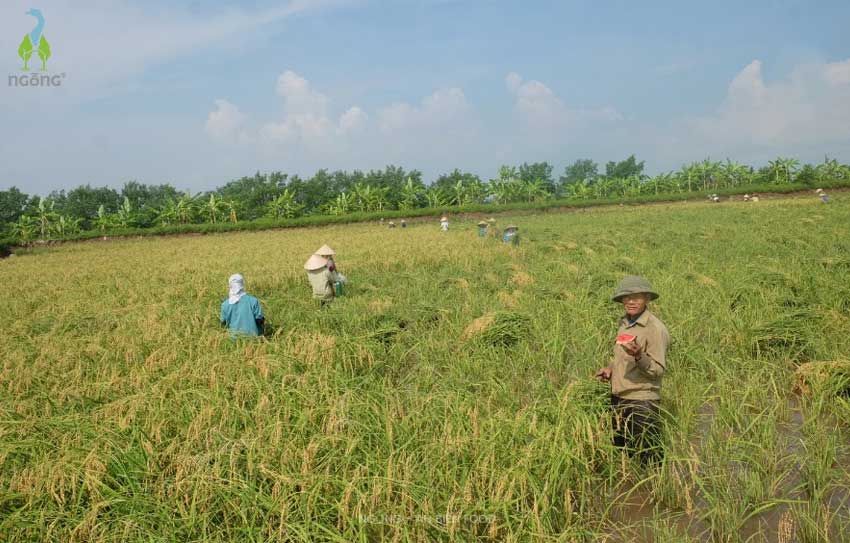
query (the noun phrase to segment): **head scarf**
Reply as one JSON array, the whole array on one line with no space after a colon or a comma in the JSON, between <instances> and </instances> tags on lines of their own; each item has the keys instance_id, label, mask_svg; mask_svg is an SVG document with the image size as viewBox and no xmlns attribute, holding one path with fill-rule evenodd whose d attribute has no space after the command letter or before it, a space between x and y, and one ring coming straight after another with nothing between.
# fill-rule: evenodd
<instances>
[{"instance_id":1,"label":"head scarf","mask_svg":"<svg viewBox=\"0 0 850 543\"><path fill-rule=\"evenodd\" d=\"M235 274L230 276L229 281L229 294L228 301L231 305L235 304L246 294L244 286L244 277L240 274Z\"/></svg>"}]
</instances>

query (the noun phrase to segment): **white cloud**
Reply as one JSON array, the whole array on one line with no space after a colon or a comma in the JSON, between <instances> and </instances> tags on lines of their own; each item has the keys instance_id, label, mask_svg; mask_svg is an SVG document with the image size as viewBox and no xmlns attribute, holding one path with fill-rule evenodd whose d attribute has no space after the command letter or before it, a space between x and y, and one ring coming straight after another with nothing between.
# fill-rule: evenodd
<instances>
[{"instance_id":1,"label":"white cloud","mask_svg":"<svg viewBox=\"0 0 850 543\"><path fill-rule=\"evenodd\" d=\"M288 115L325 117L327 113L327 97L319 92L314 91L308 81L293 71L288 70L279 75L276 85L276 93L284 99L284 108Z\"/></svg>"},{"instance_id":2,"label":"white cloud","mask_svg":"<svg viewBox=\"0 0 850 543\"><path fill-rule=\"evenodd\" d=\"M510 72L505 79L507 88L515 98L514 108L522 120L532 127L537 128L563 129L569 127L575 127L578 123L611 122L619 121L624 118L615 108L608 106L598 109L568 108L561 99L548 86L537 80L524 81L522 77L515 72Z\"/></svg>"},{"instance_id":3,"label":"white cloud","mask_svg":"<svg viewBox=\"0 0 850 543\"><path fill-rule=\"evenodd\" d=\"M236 106L224 99L219 99L215 101L217 108L209 113L205 126L206 132L215 140L223 142L237 141L241 142L246 141L248 137L244 129L246 117Z\"/></svg>"},{"instance_id":4,"label":"white cloud","mask_svg":"<svg viewBox=\"0 0 850 543\"><path fill-rule=\"evenodd\" d=\"M714 115L693 119L690 124L697 134L710 142L784 148L795 145L808 145L850 138L850 61L798 65L787 79L769 83L765 82L760 61L754 60L740 71L730 83L725 99Z\"/></svg>"},{"instance_id":5,"label":"white cloud","mask_svg":"<svg viewBox=\"0 0 850 543\"><path fill-rule=\"evenodd\" d=\"M522 77L515 72L511 72L505 77L506 88L512 93L516 93L522 83Z\"/></svg>"},{"instance_id":6,"label":"white cloud","mask_svg":"<svg viewBox=\"0 0 850 543\"><path fill-rule=\"evenodd\" d=\"M378 123L381 130L387 133L400 131L430 129L441 126L448 126L464 117L469 112L469 105L463 91L458 88L439 89L423 99L420 106L414 106L407 103L395 103L383 108L378 111Z\"/></svg>"},{"instance_id":7,"label":"white cloud","mask_svg":"<svg viewBox=\"0 0 850 543\"><path fill-rule=\"evenodd\" d=\"M829 63L825 65L825 75L828 82L833 85L843 85L850 84L850 59L841 62L833 63Z\"/></svg>"},{"instance_id":8,"label":"white cloud","mask_svg":"<svg viewBox=\"0 0 850 543\"><path fill-rule=\"evenodd\" d=\"M338 124L338 133L343 134L343 135L355 132L364 127L364 126L368 121L368 116L361 108L354 106L350 108L340 116Z\"/></svg>"}]
</instances>

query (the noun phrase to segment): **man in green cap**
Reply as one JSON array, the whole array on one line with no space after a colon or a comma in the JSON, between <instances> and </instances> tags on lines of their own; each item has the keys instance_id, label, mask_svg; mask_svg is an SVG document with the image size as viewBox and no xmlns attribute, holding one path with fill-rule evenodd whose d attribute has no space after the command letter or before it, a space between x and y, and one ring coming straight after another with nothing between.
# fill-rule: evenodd
<instances>
[{"instance_id":1,"label":"man in green cap","mask_svg":"<svg viewBox=\"0 0 850 543\"><path fill-rule=\"evenodd\" d=\"M647 304L659 297L648 281L640 276L627 276L622 279L611 300L622 304L626 313L620 323L612 361L608 367L600 369L595 376L600 379L611 383L611 399L614 415L614 445L626 449L630 455L637 453L644 463L659 461L662 452L659 441L659 427L660 393L662 377L666 369L666 351L671 339L664 323L648 310Z\"/></svg>"}]
</instances>

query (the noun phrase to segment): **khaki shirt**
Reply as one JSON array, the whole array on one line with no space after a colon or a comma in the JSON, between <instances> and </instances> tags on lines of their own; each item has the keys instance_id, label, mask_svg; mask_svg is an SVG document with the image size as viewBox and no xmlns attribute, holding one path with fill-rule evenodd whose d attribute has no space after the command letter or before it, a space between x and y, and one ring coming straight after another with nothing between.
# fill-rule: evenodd
<instances>
[{"instance_id":1,"label":"khaki shirt","mask_svg":"<svg viewBox=\"0 0 850 543\"><path fill-rule=\"evenodd\" d=\"M329 271L326 266L318 270L307 271L308 279L311 285L313 292L313 297L318 299L329 300L334 298L334 288L333 284L337 279L337 273Z\"/></svg>"},{"instance_id":2,"label":"khaki shirt","mask_svg":"<svg viewBox=\"0 0 850 543\"><path fill-rule=\"evenodd\" d=\"M642 348L641 358L637 359L627 354L622 345L615 345L613 359L610 366L612 394L623 399L648 400L659 400L662 377L666 369L666 353L670 340L667 328L660 320L647 309L634 324L630 325L627 318L623 318L619 326L618 335L626 333L637 337L636 341Z\"/></svg>"}]
</instances>

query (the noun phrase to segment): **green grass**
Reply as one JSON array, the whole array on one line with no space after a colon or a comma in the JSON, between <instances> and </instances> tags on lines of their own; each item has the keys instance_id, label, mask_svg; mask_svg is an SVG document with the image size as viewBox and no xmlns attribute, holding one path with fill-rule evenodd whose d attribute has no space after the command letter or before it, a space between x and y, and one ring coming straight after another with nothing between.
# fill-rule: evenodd
<instances>
[{"instance_id":1,"label":"green grass","mask_svg":"<svg viewBox=\"0 0 850 543\"><path fill-rule=\"evenodd\" d=\"M0 339L0 541L631 541L840 541L848 531L848 426L850 403L831 386L812 386L805 396L794 396L795 370L805 362L847 360L850 288L846 275L848 197L839 194L829 206L814 198L717 205L695 202L513 217L523 235L519 248L477 237L474 221L455 220L447 234L428 222L393 231L367 224L175 238L150 238L26 249L0 263L9 315ZM627 272L647 275L661 295L654 308L674 337L663 389L666 460L657 471L633 465L611 446L605 392L589 377L609 360L620 309L608 300L617 281ZM216 322L228 275L241 272L268 314L269 337L232 343ZM321 311L310 298L302 263L323 242L335 247L339 268L351 279L345 296ZM475 320L489 316L491 323L476 334Z\"/></svg>"}]
</instances>

